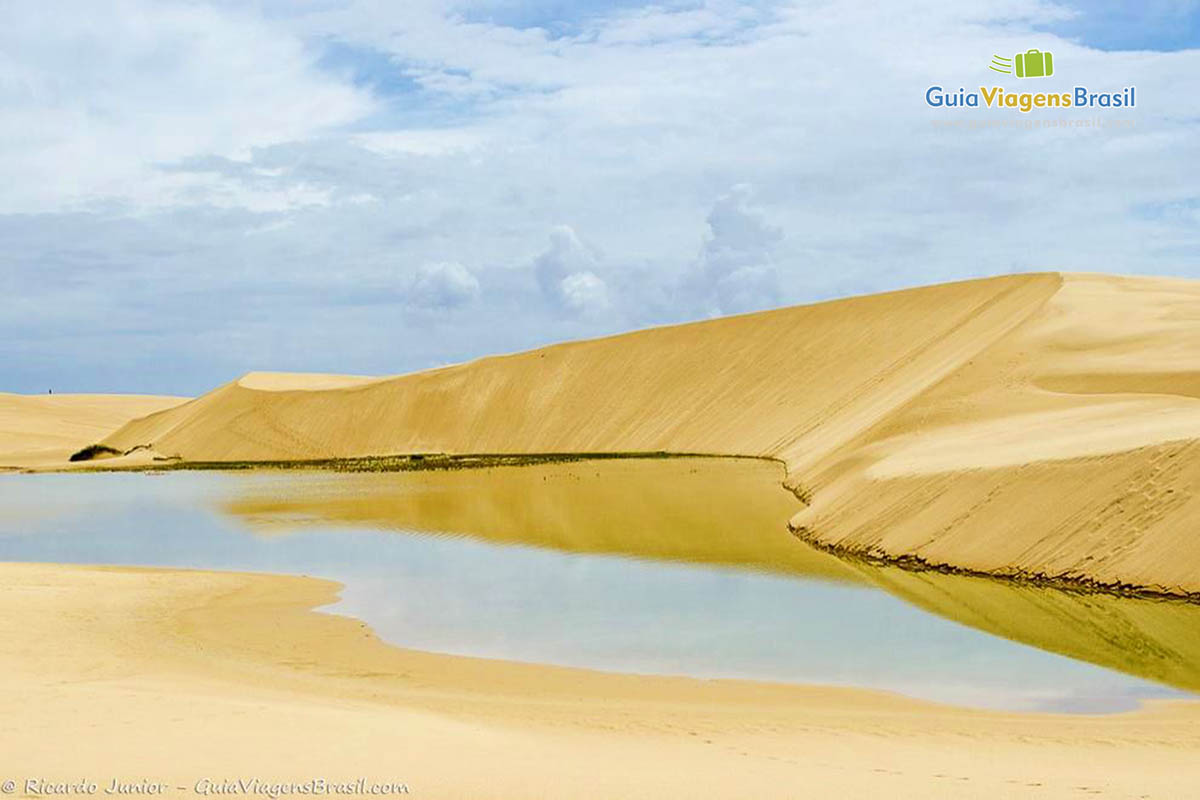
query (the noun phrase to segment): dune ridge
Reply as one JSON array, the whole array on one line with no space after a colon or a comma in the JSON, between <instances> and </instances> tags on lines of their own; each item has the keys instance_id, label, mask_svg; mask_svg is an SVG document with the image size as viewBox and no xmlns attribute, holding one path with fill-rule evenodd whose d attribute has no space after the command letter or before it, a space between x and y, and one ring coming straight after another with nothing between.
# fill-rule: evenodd
<instances>
[{"instance_id":1,"label":"dune ridge","mask_svg":"<svg viewBox=\"0 0 1200 800\"><path fill-rule=\"evenodd\" d=\"M706 321L560 345L397 377L347 384L291 379L257 390L257 379L235 381L189 403L128 423L104 442L124 450L141 444L189 460L250 460L346 457L414 452L478 453L667 451L772 457L786 464L786 483L805 504L788 523L799 536L840 552L988 573L1129 587L1168 594L1200 593L1200 541L1188 531L1200 512L1191 491L1200 466L1200 284L1177 280L1041 273L954 283Z\"/></svg>"}]
</instances>

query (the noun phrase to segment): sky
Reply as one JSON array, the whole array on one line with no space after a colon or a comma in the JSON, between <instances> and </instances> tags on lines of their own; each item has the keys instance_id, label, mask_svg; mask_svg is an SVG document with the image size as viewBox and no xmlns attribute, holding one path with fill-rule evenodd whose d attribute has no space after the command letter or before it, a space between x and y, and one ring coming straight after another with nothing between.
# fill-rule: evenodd
<instances>
[{"instance_id":1,"label":"sky","mask_svg":"<svg viewBox=\"0 0 1200 800\"><path fill-rule=\"evenodd\" d=\"M872 2L470 0L463 2L356 0L66 0L55 4L0 1L0 392L103 391L198 394L254 369L390 375L563 341L658 325L972 277L1040 269L1200 277L1200 0L1066 3L1033 0ZM951 91L998 85L1009 91L1137 90L1135 108L1043 111L929 107L925 92L935 84ZM1027 80L988 71L989 60L1031 50L1053 52L1054 76ZM982 122L1098 118L1103 127L983 127Z\"/></svg>"}]
</instances>

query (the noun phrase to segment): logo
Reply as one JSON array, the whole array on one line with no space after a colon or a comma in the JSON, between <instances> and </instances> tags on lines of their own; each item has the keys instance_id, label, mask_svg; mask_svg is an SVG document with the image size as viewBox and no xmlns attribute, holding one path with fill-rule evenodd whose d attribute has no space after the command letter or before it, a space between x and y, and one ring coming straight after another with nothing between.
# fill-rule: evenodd
<instances>
[{"instance_id":1,"label":"logo","mask_svg":"<svg viewBox=\"0 0 1200 800\"><path fill-rule=\"evenodd\" d=\"M1054 71L1053 53L1040 51L1036 49L1030 49L1023 53L1019 53L1011 58L997 55L993 55L989 68L994 71L1007 74L1014 74L1019 78L1051 77Z\"/></svg>"},{"instance_id":2,"label":"logo","mask_svg":"<svg viewBox=\"0 0 1200 800\"><path fill-rule=\"evenodd\" d=\"M1136 104L1136 86L1127 86L1119 89L1093 92L1088 86L1077 85L1057 87L1047 92L1010 91L1001 86L979 86L977 90L970 90L960 85L956 90L937 85L930 86L925 93L925 101L929 107L947 109L977 108L1003 111L1009 110L1024 114L1046 110L1080 108L1134 108ZM1039 78L1050 78L1056 74L1053 53L1036 49L1029 49L1010 57L994 55L988 65L989 70L1022 79Z\"/></svg>"}]
</instances>

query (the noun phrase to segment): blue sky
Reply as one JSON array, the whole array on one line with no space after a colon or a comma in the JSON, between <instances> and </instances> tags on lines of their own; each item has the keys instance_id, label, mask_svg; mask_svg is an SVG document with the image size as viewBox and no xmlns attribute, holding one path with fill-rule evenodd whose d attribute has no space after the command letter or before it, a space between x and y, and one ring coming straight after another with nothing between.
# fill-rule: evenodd
<instances>
[{"instance_id":1,"label":"blue sky","mask_svg":"<svg viewBox=\"0 0 1200 800\"><path fill-rule=\"evenodd\" d=\"M1200 0L1146 0L1142 2L1124 2L1120 0L1094 0L1065 4L1073 14L1070 18L1044 26L1046 30L1098 49L1110 51L1133 50L1168 51L1183 50L1200 46Z\"/></svg>"},{"instance_id":2,"label":"blue sky","mask_svg":"<svg viewBox=\"0 0 1200 800\"><path fill-rule=\"evenodd\" d=\"M0 33L0 291L0 391L128 391L198 393L254 369L393 374L566 339L867 292L1008 272L1055 269L1200 277L1200 2L1092 3L924 0L894 9L863 2L479 2L332 0L237 2L100 0L44 6L12 4ZM990 58L1031 48L1054 52L1057 72L1036 86L1045 90L1138 88L1138 108L1065 114L1133 123L1131 127L1035 130L935 127L939 119L986 121L1021 115L974 109L950 114L925 106L928 86L1033 88L985 69Z\"/></svg>"}]
</instances>

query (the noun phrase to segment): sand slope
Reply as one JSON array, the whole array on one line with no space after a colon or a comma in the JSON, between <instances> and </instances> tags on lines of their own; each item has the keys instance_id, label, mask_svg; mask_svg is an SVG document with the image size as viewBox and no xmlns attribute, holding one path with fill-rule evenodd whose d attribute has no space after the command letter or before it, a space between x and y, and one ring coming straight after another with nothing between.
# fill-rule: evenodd
<instances>
[{"instance_id":1,"label":"sand slope","mask_svg":"<svg viewBox=\"0 0 1200 800\"><path fill-rule=\"evenodd\" d=\"M1002 277L857 298L577 342L401 377L354 383L251 378L229 384L193 402L129 423L107 441L123 449L149 443L158 451L198 460L301 458L414 452L674 451L772 456L786 462L789 483L809 505L790 520L798 535L830 548L973 570L1129 585L1167 592L1200 592L1200 538L1189 533L1200 511L1191 489L1200 475L1200 283L1087 275L1038 274Z\"/></svg>"},{"instance_id":2,"label":"sand slope","mask_svg":"<svg viewBox=\"0 0 1200 800\"><path fill-rule=\"evenodd\" d=\"M656 329L604 339L563 344L528 353L490 358L437 370L324 391L260 389L258 376L231 383L186 405L128 425L108 441L125 446L153 443L157 450L191 459L256 459L370 455L422 451L469 452L626 451L668 450L713 453L778 454L792 461L810 461L874 423L881 414L912 398L1009 330L1055 291L1057 276L1024 276L943 286Z\"/></svg>"},{"instance_id":3,"label":"sand slope","mask_svg":"<svg viewBox=\"0 0 1200 800\"><path fill-rule=\"evenodd\" d=\"M65 462L71 453L98 441L133 419L177 405L185 399L164 396L83 394L27 395L0 393L0 466L38 466Z\"/></svg>"},{"instance_id":4,"label":"sand slope","mask_svg":"<svg viewBox=\"0 0 1200 800\"><path fill-rule=\"evenodd\" d=\"M1067 275L1060 290L1023 324L915 400L894 410L884 422L803 477L813 487L813 504L792 521L815 541L862 553L913 556L929 562L994 573L1047 575L1178 592L1200 592L1200 538L1194 533L1200 510L1193 488L1200 477L1200 384L1200 285L1194 282Z\"/></svg>"}]
</instances>

